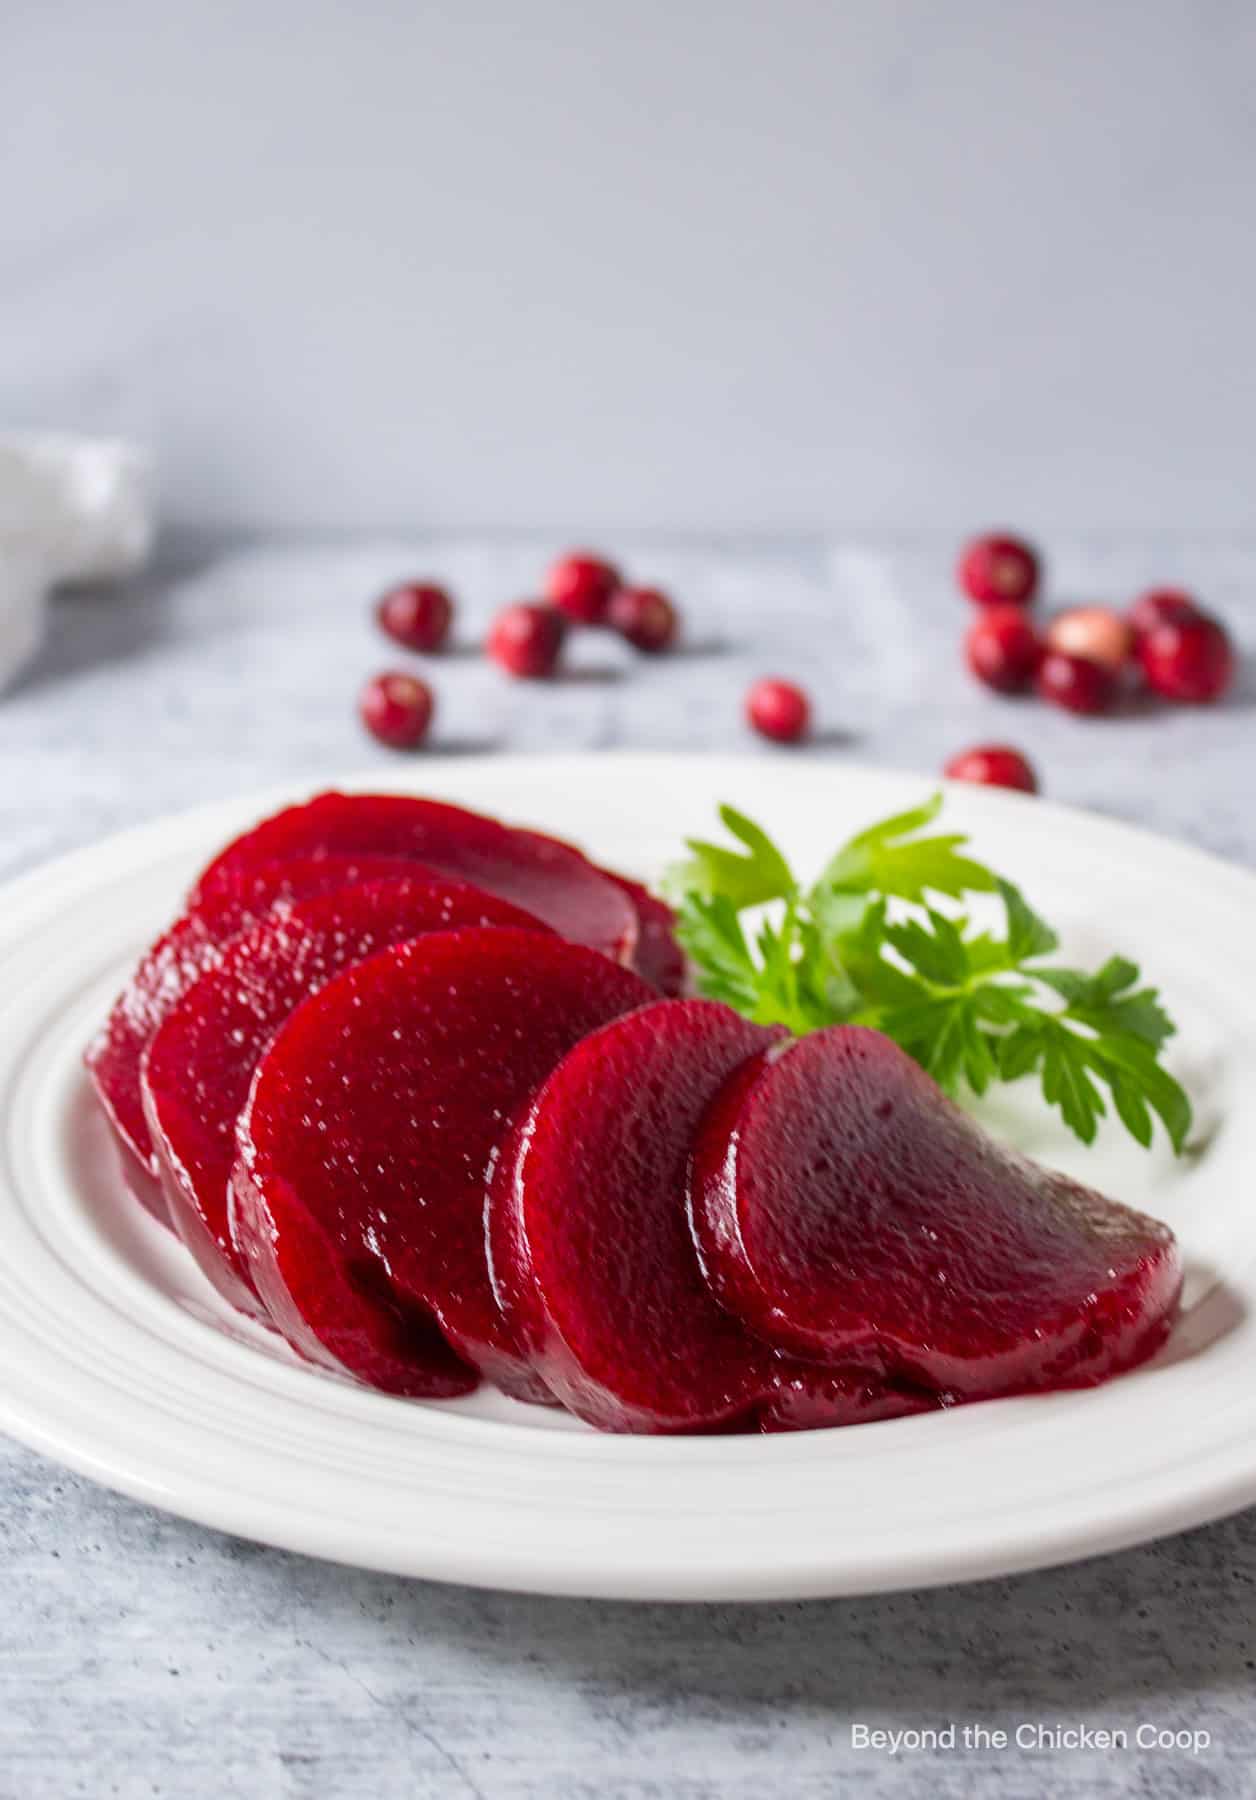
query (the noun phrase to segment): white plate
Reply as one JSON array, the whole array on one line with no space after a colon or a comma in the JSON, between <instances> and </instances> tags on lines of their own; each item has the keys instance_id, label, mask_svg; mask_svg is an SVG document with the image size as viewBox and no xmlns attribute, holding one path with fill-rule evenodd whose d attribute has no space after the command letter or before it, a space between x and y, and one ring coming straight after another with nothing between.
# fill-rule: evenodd
<instances>
[{"instance_id":1,"label":"white plate","mask_svg":"<svg viewBox=\"0 0 1256 1800\"><path fill-rule=\"evenodd\" d=\"M144 828L58 862L10 886L0 902L0 1424L17 1438L118 1490L213 1526L307 1553L405 1574L543 1592L680 1599L777 1598L859 1592L988 1576L1108 1550L1200 1522L1256 1500L1256 1382L1253 1378L1256 1221L1249 1180L1255 1159L1256 879L1204 856L1118 824L995 791L953 787L947 810L1088 956L1118 947L1143 961L1185 1029L1175 1058L1197 1101L1199 1150L1181 1162L1107 1134L1094 1153L1077 1148L1021 1088L989 1107L992 1123L1032 1150L1171 1222L1189 1262L1186 1312L1166 1351L1145 1369L1091 1392L990 1403L903 1421L775 1438L618 1439L488 1395L445 1405L405 1403L320 1376L223 1308L182 1250L127 1197L79 1063L81 1049L137 953L171 913L195 870L228 836L298 792L269 793ZM803 869L814 870L844 834L929 792L929 778L858 770L841 761L787 755L760 759L626 755L410 763L394 788L414 787L575 838L602 860L650 876L729 799L771 825Z\"/></svg>"}]
</instances>

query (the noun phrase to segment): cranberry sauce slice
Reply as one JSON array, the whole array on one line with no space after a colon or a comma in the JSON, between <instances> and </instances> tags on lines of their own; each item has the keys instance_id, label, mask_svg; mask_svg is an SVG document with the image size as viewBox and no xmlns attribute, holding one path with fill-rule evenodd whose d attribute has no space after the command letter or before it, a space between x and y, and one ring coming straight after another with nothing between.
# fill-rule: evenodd
<instances>
[{"instance_id":1,"label":"cranberry sauce slice","mask_svg":"<svg viewBox=\"0 0 1256 1800\"><path fill-rule=\"evenodd\" d=\"M158 1027L191 986L220 961L223 947L278 906L316 894L338 890L366 878L416 873L409 860L360 856L292 860L286 866L260 865L230 872L169 928L146 953L86 1053L85 1061L100 1100L127 1155L155 1178L159 1171L140 1093L140 1066L145 1049Z\"/></svg>"},{"instance_id":2,"label":"cranberry sauce slice","mask_svg":"<svg viewBox=\"0 0 1256 1800\"><path fill-rule=\"evenodd\" d=\"M343 1377L350 1371L357 1380L384 1392L415 1399L450 1398L473 1391L480 1383L480 1373L456 1355L428 1309L399 1296L373 1257L344 1258L328 1234L281 1182L268 1191L265 1218L255 1222L275 1239L267 1254L250 1259L252 1275L270 1321L289 1344L310 1362Z\"/></svg>"},{"instance_id":3,"label":"cranberry sauce slice","mask_svg":"<svg viewBox=\"0 0 1256 1800\"><path fill-rule=\"evenodd\" d=\"M950 1403L951 1398L902 1382L890 1382L870 1368L825 1368L788 1358L772 1395L758 1411L758 1430L767 1434L875 1423L933 1410Z\"/></svg>"},{"instance_id":4,"label":"cranberry sauce slice","mask_svg":"<svg viewBox=\"0 0 1256 1800\"><path fill-rule=\"evenodd\" d=\"M183 915L155 942L145 954L85 1053L85 1062L97 1094L124 1152L148 1178L156 1178L155 1154L143 1109L139 1071L145 1048L166 1013L204 973L221 959L222 945L196 915Z\"/></svg>"},{"instance_id":5,"label":"cranberry sauce slice","mask_svg":"<svg viewBox=\"0 0 1256 1800\"><path fill-rule=\"evenodd\" d=\"M708 1114L695 1151L691 1199L695 1230L708 1279L724 1304L773 1344L819 1361L841 1361L871 1351L883 1355L891 1375L959 1399L1093 1384L1149 1356L1167 1334L1182 1284L1178 1250L1168 1228L996 1145L889 1039L867 1029L835 1026L770 1053L738 1072Z\"/></svg>"},{"instance_id":6,"label":"cranberry sauce slice","mask_svg":"<svg viewBox=\"0 0 1256 1800\"><path fill-rule=\"evenodd\" d=\"M678 997L684 990L686 974L685 954L675 935L676 914L671 907L638 882L607 870L602 872L629 896L637 915L637 939L633 960L634 969L667 997Z\"/></svg>"},{"instance_id":7,"label":"cranberry sauce slice","mask_svg":"<svg viewBox=\"0 0 1256 1800\"><path fill-rule=\"evenodd\" d=\"M493 819L444 803L398 795L352 795L330 792L276 814L230 844L203 873L195 895L211 894L225 877L241 869L302 856L370 854L411 857L443 875L469 882L524 908L572 942L588 945L619 961L631 962L637 934L636 914L629 897L573 847L537 833L508 827Z\"/></svg>"},{"instance_id":8,"label":"cranberry sauce slice","mask_svg":"<svg viewBox=\"0 0 1256 1800\"><path fill-rule=\"evenodd\" d=\"M247 1264L233 1246L228 1225L228 1193L236 1149L235 1123L246 1104L254 1068L276 1031L298 1004L343 969L388 946L430 932L469 926L502 926L549 931L518 909L471 886L412 875L331 892L274 913L226 948L217 967L199 979L159 1027L144 1056L142 1082L145 1112L157 1153L171 1219L208 1277L233 1303L249 1311L253 1290Z\"/></svg>"},{"instance_id":9,"label":"cranberry sauce slice","mask_svg":"<svg viewBox=\"0 0 1256 1800\"><path fill-rule=\"evenodd\" d=\"M469 929L431 935L382 952L339 975L291 1015L259 1065L240 1131L240 1152L233 1176L233 1232L277 1323L294 1311L329 1353L367 1381L371 1370L353 1359L353 1338L334 1344L328 1332L337 1315L332 1287L349 1280L359 1298L377 1292L431 1313L458 1354L517 1397L540 1398L544 1392L504 1320L490 1284L485 1245L485 1188L511 1127L565 1053L590 1031L655 996L635 973L584 947L539 934L509 929Z\"/></svg>"},{"instance_id":10,"label":"cranberry sauce slice","mask_svg":"<svg viewBox=\"0 0 1256 1800\"><path fill-rule=\"evenodd\" d=\"M712 1431L744 1420L773 1390L781 1360L720 1308L703 1282L686 1215L686 1172L692 1137L706 1108L732 1071L778 1036L714 1001L657 1001L584 1039L554 1070L516 1133L512 1156L502 1161L490 1200L489 1241L495 1287L510 1322L549 1388L573 1413L604 1430L643 1432Z\"/></svg>"}]
</instances>

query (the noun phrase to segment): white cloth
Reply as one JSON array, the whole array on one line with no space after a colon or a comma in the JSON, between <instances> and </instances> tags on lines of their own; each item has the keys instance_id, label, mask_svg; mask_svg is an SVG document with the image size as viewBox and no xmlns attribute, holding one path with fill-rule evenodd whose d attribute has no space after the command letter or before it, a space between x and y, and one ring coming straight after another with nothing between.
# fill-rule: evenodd
<instances>
[{"instance_id":1,"label":"white cloth","mask_svg":"<svg viewBox=\"0 0 1256 1800\"><path fill-rule=\"evenodd\" d=\"M66 582L109 581L133 572L147 559L153 539L150 468L144 453L122 442L42 435L0 437L0 688L7 684L36 650L42 637L47 594L52 587Z\"/></svg>"}]
</instances>

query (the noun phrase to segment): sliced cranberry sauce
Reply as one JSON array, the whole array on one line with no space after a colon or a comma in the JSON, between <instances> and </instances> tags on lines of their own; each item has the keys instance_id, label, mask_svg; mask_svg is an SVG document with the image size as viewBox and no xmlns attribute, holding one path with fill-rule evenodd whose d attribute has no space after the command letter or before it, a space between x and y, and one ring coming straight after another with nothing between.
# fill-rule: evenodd
<instances>
[{"instance_id":1,"label":"sliced cranberry sauce","mask_svg":"<svg viewBox=\"0 0 1256 1800\"><path fill-rule=\"evenodd\" d=\"M155 1178L159 1169L141 1099L140 1070L142 1056L158 1027L191 986L220 961L223 947L274 909L317 894L339 890L362 879L416 873L408 860L359 855L294 859L283 865L271 863L225 872L211 893L203 894L146 953L87 1052L85 1060L100 1099L126 1152Z\"/></svg>"},{"instance_id":2,"label":"sliced cranberry sauce","mask_svg":"<svg viewBox=\"0 0 1256 1800\"><path fill-rule=\"evenodd\" d=\"M444 875L474 884L525 909L571 941L594 948L619 961L630 961L636 944L637 918L630 897L571 846L540 834L508 827L493 819L450 805L402 795L352 795L330 792L274 815L229 845L204 871L194 895L194 901L214 891L222 880L238 870L303 856L370 854L409 857Z\"/></svg>"},{"instance_id":3,"label":"sliced cranberry sauce","mask_svg":"<svg viewBox=\"0 0 1256 1800\"><path fill-rule=\"evenodd\" d=\"M869 1029L837 1027L811 1034L739 1071L708 1114L695 1152L692 1200L695 1228L707 1276L723 1303L770 1343L820 1362L880 1354L892 1375L959 1398L1091 1384L1142 1360L1162 1342L1178 1300L1182 1268L1168 1228L1002 1148L940 1092L935 1083L889 1039Z\"/></svg>"},{"instance_id":4,"label":"sliced cranberry sauce","mask_svg":"<svg viewBox=\"0 0 1256 1800\"><path fill-rule=\"evenodd\" d=\"M301 1236L305 1218L332 1249L340 1274L366 1271L400 1300L428 1308L458 1354L510 1391L536 1398L541 1390L502 1315L489 1282L484 1225L486 1183L516 1120L564 1054L591 1030L655 996L639 976L593 951L543 935L508 929L470 929L435 934L382 952L337 977L292 1014L259 1066L241 1133L241 1151L234 1177L234 1229L262 1294L279 1282L314 1332L327 1310L315 1256Z\"/></svg>"},{"instance_id":5,"label":"sliced cranberry sauce","mask_svg":"<svg viewBox=\"0 0 1256 1800\"><path fill-rule=\"evenodd\" d=\"M416 875L351 887L304 901L272 915L227 947L218 966L198 980L162 1024L146 1051L143 1066L144 1107L157 1152L172 1221L209 1277L233 1303L247 1305L252 1289L247 1264L232 1244L228 1226L228 1193L236 1149L236 1122L245 1105L255 1066L278 1028L298 1004L343 969L385 947L430 932L466 926L502 926L549 931L516 907L467 885Z\"/></svg>"}]
</instances>

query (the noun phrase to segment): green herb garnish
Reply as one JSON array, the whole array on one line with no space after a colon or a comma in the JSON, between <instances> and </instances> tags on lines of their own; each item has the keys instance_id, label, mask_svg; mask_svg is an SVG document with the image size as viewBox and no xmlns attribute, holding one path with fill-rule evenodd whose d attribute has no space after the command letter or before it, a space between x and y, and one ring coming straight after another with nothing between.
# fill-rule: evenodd
<instances>
[{"instance_id":1,"label":"green herb garnish","mask_svg":"<svg viewBox=\"0 0 1256 1800\"><path fill-rule=\"evenodd\" d=\"M939 794L924 805L876 824L844 844L811 887L801 888L782 853L758 825L729 806L720 807L721 819L738 848L689 839L690 857L669 870L666 885L679 910L678 936L697 966L699 991L762 1024L779 1023L798 1034L840 1022L873 1026L893 1039L951 1093L1038 1074L1045 1097L1079 1138L1090 1144L1109 1105L1140 1145L1151 1145L1154 1113L1180 1153L1192 1122L1189 1097L1159 1063L1159 1052L1175 1028L1135 964L1115 955L1092 974L1049 963L1059 940L1016 888L967 854L963 834L930 831L943 806ZM977 927L960 904L970 895L991 895L1002 915L1001 930ZM769 908L748 935L744 912Z\"/></svg>"}]
</instances>

